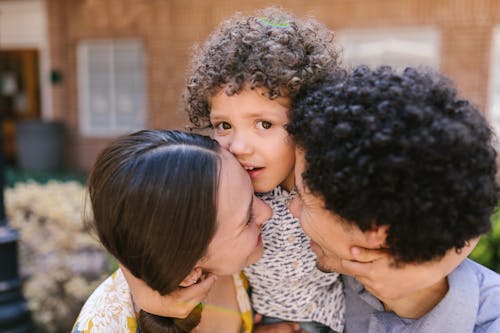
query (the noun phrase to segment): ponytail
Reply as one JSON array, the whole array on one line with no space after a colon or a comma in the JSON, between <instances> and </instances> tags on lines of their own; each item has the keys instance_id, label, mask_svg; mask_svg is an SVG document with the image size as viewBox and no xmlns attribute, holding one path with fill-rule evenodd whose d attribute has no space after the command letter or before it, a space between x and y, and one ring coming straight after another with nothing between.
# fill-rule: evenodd
<instances>
[{"instance_id":1,"label":"ponytail","mask_svg":"<svg viewBox=\"0 0 500 333\"><path fill-rule=\"evenodd\" d=\"M139 320L140 332L145 333L189 333L200 323L202 310L202 303L199 303L189 314L186 318L174 318L158 316L141 310L139 314Z\"/></svg>"}]
</instances>

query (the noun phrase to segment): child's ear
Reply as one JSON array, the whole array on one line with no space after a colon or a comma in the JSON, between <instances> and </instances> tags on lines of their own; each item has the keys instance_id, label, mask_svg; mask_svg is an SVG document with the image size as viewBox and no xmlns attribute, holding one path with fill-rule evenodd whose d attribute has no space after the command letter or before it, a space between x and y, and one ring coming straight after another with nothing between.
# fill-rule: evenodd
<instances>
[{"instance_id":1,"label":"child's ear","mask_svg":"<svg viewBox=\"0 0 500 333\"><path fill-rule=\"evenodd\" d=\"M200 267L195 267L184 279L179 285L179 286L184 287L188 287L199 282L202 276L203 272L202 268Z\"/></svg>"},{"instance_id":2,"label":"child's ear","mask_svg":"<svg viewBox=\"0 0 500 333\"><path fill-rule=\"evenodd\" d=\"M389 229L389 225L376 225L373 221L371 228L368 230L364 232L366 238L370 247L377 248L381 248L386 247L386 243L387 233Z\"/></svg>"}]
</instances>

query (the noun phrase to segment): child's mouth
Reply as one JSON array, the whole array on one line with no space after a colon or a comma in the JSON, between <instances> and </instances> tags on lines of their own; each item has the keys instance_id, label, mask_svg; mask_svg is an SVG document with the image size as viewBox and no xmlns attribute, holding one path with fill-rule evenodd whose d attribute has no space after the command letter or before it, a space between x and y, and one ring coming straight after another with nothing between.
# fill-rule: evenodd
<instances>
[{"instance_id":1,"label":"child's mouth","mask_svg":"<svg viewBox=\"0 0 500 333\"><path fill-rule=\"evenodd\" d=\"M245 167L245 169L250 176L251 178L255 177L259 174L261 173L264 168L262 167Z\"/></svg>"}]
</instances>

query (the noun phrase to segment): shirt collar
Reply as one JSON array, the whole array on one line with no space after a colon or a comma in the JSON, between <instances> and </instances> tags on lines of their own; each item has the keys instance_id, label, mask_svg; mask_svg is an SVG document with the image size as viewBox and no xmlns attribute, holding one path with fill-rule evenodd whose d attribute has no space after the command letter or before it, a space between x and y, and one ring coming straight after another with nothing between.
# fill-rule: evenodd
<instances>
[{"instance_id":1,"label":"shirt collar","mask_svg":"<svg viewBox=\"0 0 500 333\"><path fill-rule=\"evenodd\" d=\"M368 332L454 332L458 326L464 332L472 332L474 328L479 305L479 288L477 280L474 273L466 261L460 265L448 276L449 290L443 299L429 312L421 318L416 320L412 319L400 318L393 313L383 311L383 307L382 303L367 291L364 288L361 284L354 279L344 279L344 282L349 284L352 289L357 292L360 297L374 308L375 312L370 315Z\"/></svg>"}]
</instances>

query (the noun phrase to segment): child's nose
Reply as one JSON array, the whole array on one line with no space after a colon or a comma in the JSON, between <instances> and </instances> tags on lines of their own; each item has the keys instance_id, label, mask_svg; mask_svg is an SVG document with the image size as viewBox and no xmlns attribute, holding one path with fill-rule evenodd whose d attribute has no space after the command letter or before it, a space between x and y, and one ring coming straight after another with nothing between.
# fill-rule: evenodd
<instances>
[{"instance_id":1,"label":"child's nose","mask_svg":"<svg viewBox=\"0 0 500 333\"><path fill-rule=\"evenodd\" d=\"M247 137L246 136L241 134L235 133L230 143L229 142L228 150L234 155L242 155L251 153L252 150Z\"/></svg>"}]
</instances>

